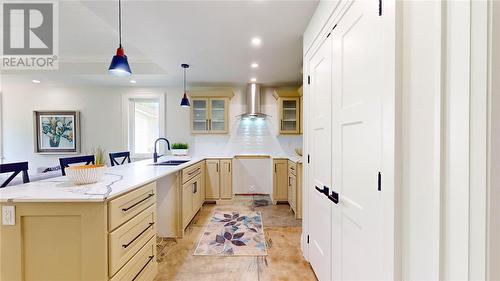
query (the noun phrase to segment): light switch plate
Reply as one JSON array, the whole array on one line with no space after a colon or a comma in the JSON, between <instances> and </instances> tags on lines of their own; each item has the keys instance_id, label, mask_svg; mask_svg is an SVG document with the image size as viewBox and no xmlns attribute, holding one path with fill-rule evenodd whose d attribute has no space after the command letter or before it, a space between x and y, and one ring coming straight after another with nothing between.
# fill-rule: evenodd
<instances>
[{"instance_id":1,"label":"light switch plate","mask_svg":"<svg viewBox=\"0 0 500 281\"><path fill-rule=\"evenodd\" d=\"M2 206L2 225L15 225L15 206Z\"/></svg>"}]
</instances>

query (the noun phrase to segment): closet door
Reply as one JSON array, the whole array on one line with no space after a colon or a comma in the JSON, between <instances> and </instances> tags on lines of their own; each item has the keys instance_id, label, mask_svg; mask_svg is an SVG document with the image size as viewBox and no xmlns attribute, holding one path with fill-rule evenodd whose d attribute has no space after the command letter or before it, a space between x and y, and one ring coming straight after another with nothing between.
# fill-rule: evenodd
<instances>
[{"instance_id":1,"label":"closet door","mask_svg":"<svg viewBox=\"0 0 500 281\"><path fill-rule=\"evenodd\" d=\"M333 111L333 181L331 198L339 197L339 202L332 202L333 210L333 280L387 280L384 269L390 255L386 251L393 251L389 246L392 233L384 233L387 229L383 219L392 219L382 213L381 193L378 189L378 174L381 168L382 154L382 97L388 88L387 83L393 82L394 73L384 72L384 64L391 59L391 54L384 49L384 38L383 19L378 13L378 1L364 0L357 0L352 3L330 35L333 42Z\"/></svg>"},{"instance_id":2,"label":"closet door","mask_svg":"<svg viewBox=\"0 0 500 281\"><path fill-rule=\"evenodd\" d=\"M331 89L332 85L332 46L331 38L326 38L309 62L309 67L311 80L310 89L310 123L309 134L311 134L309 146L310 158L310 176L311 180L307 186L310 210L309 212L309 222L310 227L309 232L310 239L309 250L309 259L318 279L327 281L331 280L332 269L331 268L331 249L332 237L331 232L332 216L331 211L332 205L326 194L326 190L332 185L332 97Z\"/></svg>"}]
</instances>

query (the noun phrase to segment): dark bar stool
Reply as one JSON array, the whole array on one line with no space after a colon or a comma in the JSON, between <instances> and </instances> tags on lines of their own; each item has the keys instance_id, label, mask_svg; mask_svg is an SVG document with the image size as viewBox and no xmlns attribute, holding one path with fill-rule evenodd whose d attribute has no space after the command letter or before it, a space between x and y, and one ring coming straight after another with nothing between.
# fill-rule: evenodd
<instances>
[{"instance_id":1,"label":"dark bar stool","mask_svg":"<svg viewBox=\"0 0 500 281\"><path fill-rule=\"evenodd\" d=\"M29 177L27 172L28 170L28 162L20 162L16 163L0 164L0 173L14 173L6 179L2 184L0 187L1 188L5 187L22 171L23 183L28 183L29 181Z\"/></svg>"},{"instance_id":2,"label":"dark bar stool","mask_svg":"<svg viewBox=\"0 0 500 281\"><path fill-rule=\"evenodd\" d=\"M130 152L126 151L128 152L121 152L109 153L110 160L111 164L111 166L119 165L123 165L127 160L127 163L131 163L130 154ZM118 158L122 158L120 163Z\"/></svg>"},{"instance_id":3,"label":"dark bar stool","mask_svg":"<svg viewBox=\"0 0 500 281\"><path fill-rule=\"evenodd\" d=\"M69 167L70 164L85 163L85 165L95 164L95 159L94 155L88 155L84 156L80 156L64 158L60 158L59 160L61 168L62 175L64 176L66 175L65 170L65 168Z\"/></svg>"}]
</instances>

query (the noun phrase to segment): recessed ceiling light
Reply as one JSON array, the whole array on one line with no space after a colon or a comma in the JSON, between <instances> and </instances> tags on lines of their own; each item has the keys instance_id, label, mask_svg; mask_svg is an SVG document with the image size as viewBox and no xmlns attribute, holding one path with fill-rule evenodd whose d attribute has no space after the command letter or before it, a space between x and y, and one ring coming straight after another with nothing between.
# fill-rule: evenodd
<instances>
[{"instance_id":1,"label":"recessed ceiling light","mask_svg":"<svg viewBox=\"0 0 500 281\"><path fill-rule=\"evenodd\" d=\"M252 82L256 82L258 80L255 78L251 78L250 81Z\"/></svg>"},{"instance_id":2,"label":"recessed ceiling light","mask_svg":"<svg viewBox=\"0 0 500 281\"><path fill-rule=\"evenodd\" d=\"M135 80L130 80L130 83L135 84L138 82Z\"/></svg>"},{"instance_id":3,"label":"recessed ceiling light","mask_svg":"<svg viewBox=\"0 0 500 281\"><path fill-rule=\"evenodd\" d=\"M32 79L32 82L37 84L42 82L39 80L34 79L33 81Z\"/></svg>"},{"instance_id":4,"label":"recessed ceiling light","mask_svg":"<svg viewBox=\"0 0 500 281\"><path fill-rule=\"evenodd\" d=\"M258 68L259 66L259 64L257 63L252 63L251 66L253 68Z\"/></svg>"},{"instance_id":5,"label":"recessed ceiling light","mask_svg":"<svg viewBox=\"0 0 500 281\"><path fill-rule=\"evenodd\" d=\"M261 45L262 41L259 37L254 37L254 39L253 37L251 41L252 45L253 45L257 47Z\"/></svg>"}]
</instances>

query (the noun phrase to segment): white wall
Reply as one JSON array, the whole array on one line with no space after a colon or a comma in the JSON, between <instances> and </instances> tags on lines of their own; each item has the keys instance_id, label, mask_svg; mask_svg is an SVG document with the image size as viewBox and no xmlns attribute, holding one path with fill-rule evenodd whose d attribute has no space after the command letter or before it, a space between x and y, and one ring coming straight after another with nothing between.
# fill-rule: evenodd
<instances>
[{"instance_id":1,"label":"white wall","mask_svg":"<svg viewBox=\"0 0 500 281\"><path fill-rule=\"evenodd\" d=\"M500 144L500 95L498 94L500 91L500 65L500 3L496 1L492 1L492 15L491 44L490 87L491 85L490 94L489 122L490 137L489 148L489 161L490 167L488 172L489 182L489 192L488 207L489 211L488 224L488 249L487 253L489 260L487 265L488 271L488 280L500 280L500 202Z\"/></svg>"},{"instance_id":2,"label":"white wall","mask_svg":"<svg viewBox=\"0 0 500 281\"><path fill-rule=\"evenodd\" d=\"M98 146L105 148L108 152L126 150L126 144L123 138L122 111L122 95L141 93L166 94L166 137L172 142L189 142L193 153L203 155L218 155L222 152L231 153L228 149L233 134L221 135L191 135L189 127L189 109L179 107L182 90L178 88L98 87L75 85L53 85L44 80L39 85L6 76L2 76L3 100L2 122L4 163L19 161L30 161L30 173L36 172L37 167L57 166L60 155L43 155L34 153L33 122L33 110L79 110L81 114L81 154L89 153L94 148ZM273 135L271 139L275 146L272 154L281 155L288 153L293 153L293 149L302 145L302 136L296 136L287 137ZM233 133L239 124L237 115L243 113L244 101L243 88L235 88L235 97L231 99L230 108L231 129ZM276 101L268 95L271 91L266 89L263 100L264 110L276 118Z\"/></svg>"},{"instance_id":3,"label":"white wall","mask_svg":"<svg viewBox=\"0 0 500 281\"><path fill-rule=\"evenodd\" d=\"M440 248L440 191L441 153L440 149L441 137L441 120L440 111L442 106L441 102L441 3L434 1L405 1L401 10L403 22L401 38L402 44L402 57L400 63L402 68L401 111L402 130L401 135L402 181L401 216L402 235L401 239L402 247L402 280L439 280Z\"/></svg>"}]
</instances>

